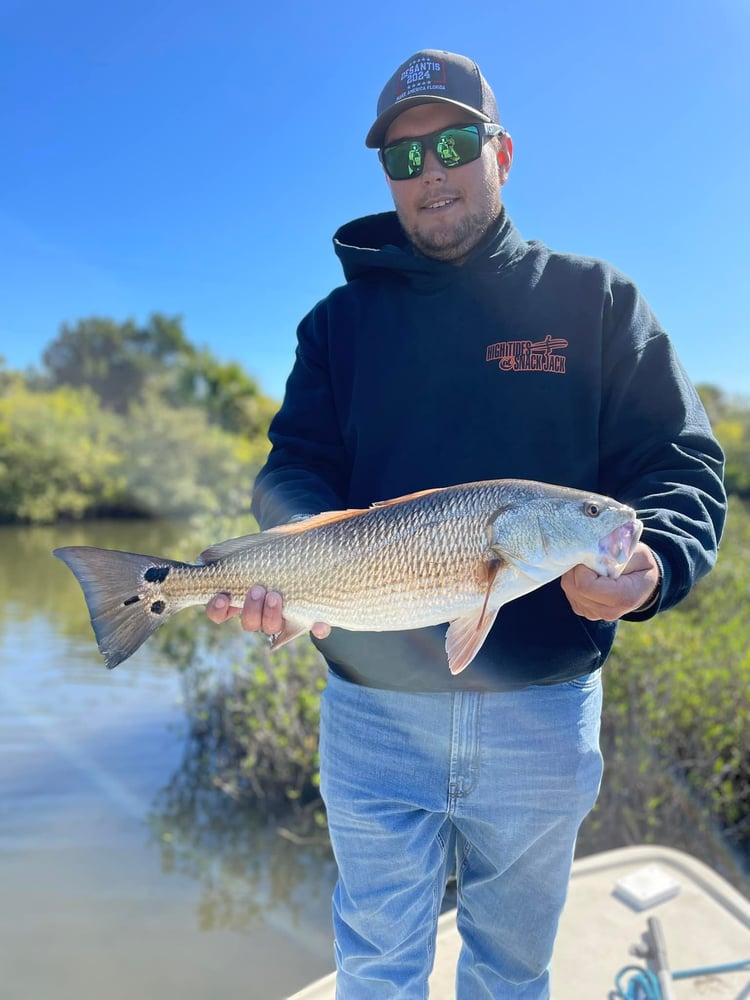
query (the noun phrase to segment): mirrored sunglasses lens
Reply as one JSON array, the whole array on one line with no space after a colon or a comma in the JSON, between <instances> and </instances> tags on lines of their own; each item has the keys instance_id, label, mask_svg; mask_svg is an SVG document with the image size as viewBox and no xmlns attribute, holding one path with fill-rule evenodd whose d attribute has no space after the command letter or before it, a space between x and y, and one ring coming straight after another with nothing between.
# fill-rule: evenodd
<instances>
[{"instance_id":1,"label":"mirrored sunglasses lens","mask_svg":"<svg viewBox=\"0 0 750 1000\"><path fill-rule=\"evenodd\" d=\"M439 135L436 145L436 151L442 163L447 167L455 167L479 158L481 151L481 140L478 129L471 127L460 129L449 129Z\"/></svg>"},{"instance_id":2,"label":"mirrored sunglasses lens","mask_svg":"<svg viewBox=\"0 0 750 1000\"><path fill-rule=\"evenodd\" d=\"M383 159L389 176L393 179L406 179L421 174L423 161L423 146L421 141L415 140L408 140L383 149Z\"/></svg>"},{"instance_id":3,"label":"mirrored sunglasses lens","mask_svg":"<svg viewBox=\"0 0 750 1000\"><path fill-rule=\"evenodd\" d=\"M450 128L426 138L445 167L456 167L477 159L481 153L481 136L479 130L475 125L462 128ZM422 173L424 158L424 139L406 139L382 150L383 163L391 179L400 180L418 176Z\"/></svg>"}]
</instances>

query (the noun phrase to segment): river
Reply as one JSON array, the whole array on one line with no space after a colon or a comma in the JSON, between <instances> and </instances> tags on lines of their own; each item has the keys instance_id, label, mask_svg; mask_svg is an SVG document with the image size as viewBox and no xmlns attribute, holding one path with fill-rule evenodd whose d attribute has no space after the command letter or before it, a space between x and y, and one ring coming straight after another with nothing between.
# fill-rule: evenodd
<instances>
[{"instance_id":1,"label":"river","mask_svg":"<svg viewBox=\"0 0 750 1000\"><path fill-rule=\"evenodd\" d=\"M194 807L183 821L186 733L179 674L147 646L115 671L107 671L96 649L80 589L67 568L50 554L61 544L90 544L191 557L193 553L175 551L182 529L166 524L102 522L88 525L0 529L0 997L4 1000L131 1000L135 996L200 1000L207 997L282 999L333 967L328 898L335 878L331 861L281 840L275 829L256 824L232 831L211 824Z\"/></svg>"}]
</instances>

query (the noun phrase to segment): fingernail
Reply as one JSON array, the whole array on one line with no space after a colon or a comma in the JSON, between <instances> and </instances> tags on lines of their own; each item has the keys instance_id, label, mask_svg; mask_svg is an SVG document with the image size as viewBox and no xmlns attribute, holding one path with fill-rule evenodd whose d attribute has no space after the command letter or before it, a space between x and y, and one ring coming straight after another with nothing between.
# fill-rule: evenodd
<instances>
[{"instance_id":1,"label":"fingernail","mask_svg":"<svg viewBox=\"0 0 750 1000\"><path fill-rule=\"evenodd\" d=\"M263 599L264 589L260 586L256 585L251 588L250 594L252 599L256 601Z\"/></svg>"},{"instance_id":2,"label":"fingernail","mask_svg":"<svg viewBox=\"0 0 750 1000\"><path fill-rule=\"evenodd\" d=\"M214 607L218 610L222 610L229 604L228 598L224 595L219 595L214 598Z\"/></svg>"},{"instance_id":3,"label":"fingernail","mask_svg":"<svg viewBox=\"0 0 750 1000\"><path fill-rule=\"evenodd\" d=\"M266 603L269 608L276 608L280 603L278 595L273 593L268 595L266 599Z\"/></svg>"}]
</instances>

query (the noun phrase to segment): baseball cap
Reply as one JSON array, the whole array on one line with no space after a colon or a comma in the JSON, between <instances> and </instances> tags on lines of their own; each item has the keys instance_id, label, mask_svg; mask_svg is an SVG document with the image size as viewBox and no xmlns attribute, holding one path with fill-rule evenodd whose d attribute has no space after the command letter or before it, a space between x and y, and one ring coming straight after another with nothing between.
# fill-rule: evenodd
<instances>
[{"instance_id":1,"label":"baseball cap","mask_svg":"<svg viewBox=\"0 0 750 1000\"><path fill-rule=\"evenodd\" d=\"M366 137L366 147L379 149L384 143L385 134L392 121L408 107L431 102L451 104L483 122L499 123L498 110L494 95L475 62L461 55L439 50L425 49L414 54L399 67L382 90L377 105L377 117Z\"/></svg>"}]
</instances>

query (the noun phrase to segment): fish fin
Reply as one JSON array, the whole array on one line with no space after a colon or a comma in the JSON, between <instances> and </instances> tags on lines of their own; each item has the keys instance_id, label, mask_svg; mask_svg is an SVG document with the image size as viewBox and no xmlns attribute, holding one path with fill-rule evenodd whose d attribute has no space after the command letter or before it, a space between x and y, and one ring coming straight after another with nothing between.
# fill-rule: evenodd
<instances>
[{"instance_id":1,"label":"fish fin","mask_svg":"<svg viewBox=\"0 0 750 1000\"><path fill-rule=\"evenodd\" d=\"M440 492L445 488L431 488L387 500L374 502L371 508L378 508L401 504L436 492Z\"/></svg>"},{"instance_id":2,"label":"fish fin","mask_svg":"<svg viewBox=\"0 0 750 1000\"><path fill-rule=\"evenodd\" d=\"M309 631L309 626L285 619L282 631L274 636L270 646L271 650L274 651L301 635Z\"/></svg>"},{"instance_id":3,"label":"fish fin","mask_svg":"<svg viewBox=\"0 0 750 1000\"><path fill-rule=\"evenodd\" d=\"M326 524L333 523L366 513L374 509L396 505L437 492L441 492L443 488L432 488L390 499L373 502L369 508L340 510L324 512L287 525L283 525L267 530L271 532L290 534Z\"/></svg>"},{"instance_id":4,"label":"fish fin","mask_svg":"<svg viewBox=\"0 0 750 1000\"><path fill-rule=\"evenodd\" d=\"M458 674L470 664L483 644L496 618L499 607L489 611L488 606L490 594L497 575L503 564L501 559L492 559L487 566L487 587L483 606L479 612L456 620L450 624L446 636L446 648L451 674Z\"/></svg>"},{"instance_id":5,"label":"fish fin","mask_svg":"<svg viewBox=\"0 0 750 1000\"><path fill-rule=\"evenodd\" d=\"M166 578L173 567L186 565L164 558L85 546L72 546L55 549L53 554L67 565L76 577L83 591L99 650L104 657L107 668L112 669L132 655L164 621L181 608L170 601L160 590L159 584ZM146 577L150 569L152 580Z\"/></svg>"},{"instance_id":6,"label":"fish fin","mask_svg":"<svg viewBox=\"0 0 750 1000\"><path fill-rule=\"evenodd\" d=\"M268 541L270 536L299 534L321 526L346 520L367 512L366 509L348 509L346 510L324 512L289 524L284 524L262 531L216 543L205 549L198 557L200 564L207 565L231 557L253 546L262 545Z\"/></svg>"},{"instance_id":7,"label":"fish fin","mask_svg":"<svg viewBox=\"0 0 750 1000\"><path fill-rule=\"evenodd\" d=\"M261 531L255 533L230 539L213 544L201 552L196 561L201 565L208 565L230 557L256 544L262 544L264 535Z\"/></svg>"},{"instance_id":8,"label":"fish fin","mask_svg":"<svg viewBox=\"0 0 750 1000\"><path fill-rule=\"evenodd\" d=\"M461 672L472 662L485 640L494 622L499 608L488 612L479 612L454 620L447 630L445 643L450 672L455 675Z\"/></svg>"},{"instance_id":9,"label":"fish fin","mask_svg":"<svg viewBox=\"0 0 750 1000\"><path fill-rule=\"evenodd\" d=\"M481 613L483 619L487 611L490 594L498 573L503 564L503 560L496 558L492 558L487 564L487 584L485 596Z\"/></svg>"},{"instance_id":10,"label":"fish fin","mask_svg":"<svg viewBox=\"0 0 750 1000\"><path fill-rule=\"evenodd\" d=\"M291 523L277 526L266 530L263 534L283 534L287 535L301 533L321 526L346 520L358 516L367 512L367 508L352 508L348 509L322 512Z\"/></svg>"},{"instance_id":11,"label":"fish fin","mask_svg":"<svg viewBox=\"0 0 750 1000\"><path fill-rule=\"evenodd\" d=\"M322 512L288 524L283 524L263 531L213 544L202 552L198 558L201 564L206 565L232 556L252 546L262 544L271 536L280 535L294 535L303 533L319 527L344 521L365 514L374 509L398 504L438 491L438 489L430 489L389 500L374 502L369 508L352 508Z\"/></svg>"}]
</instances>

